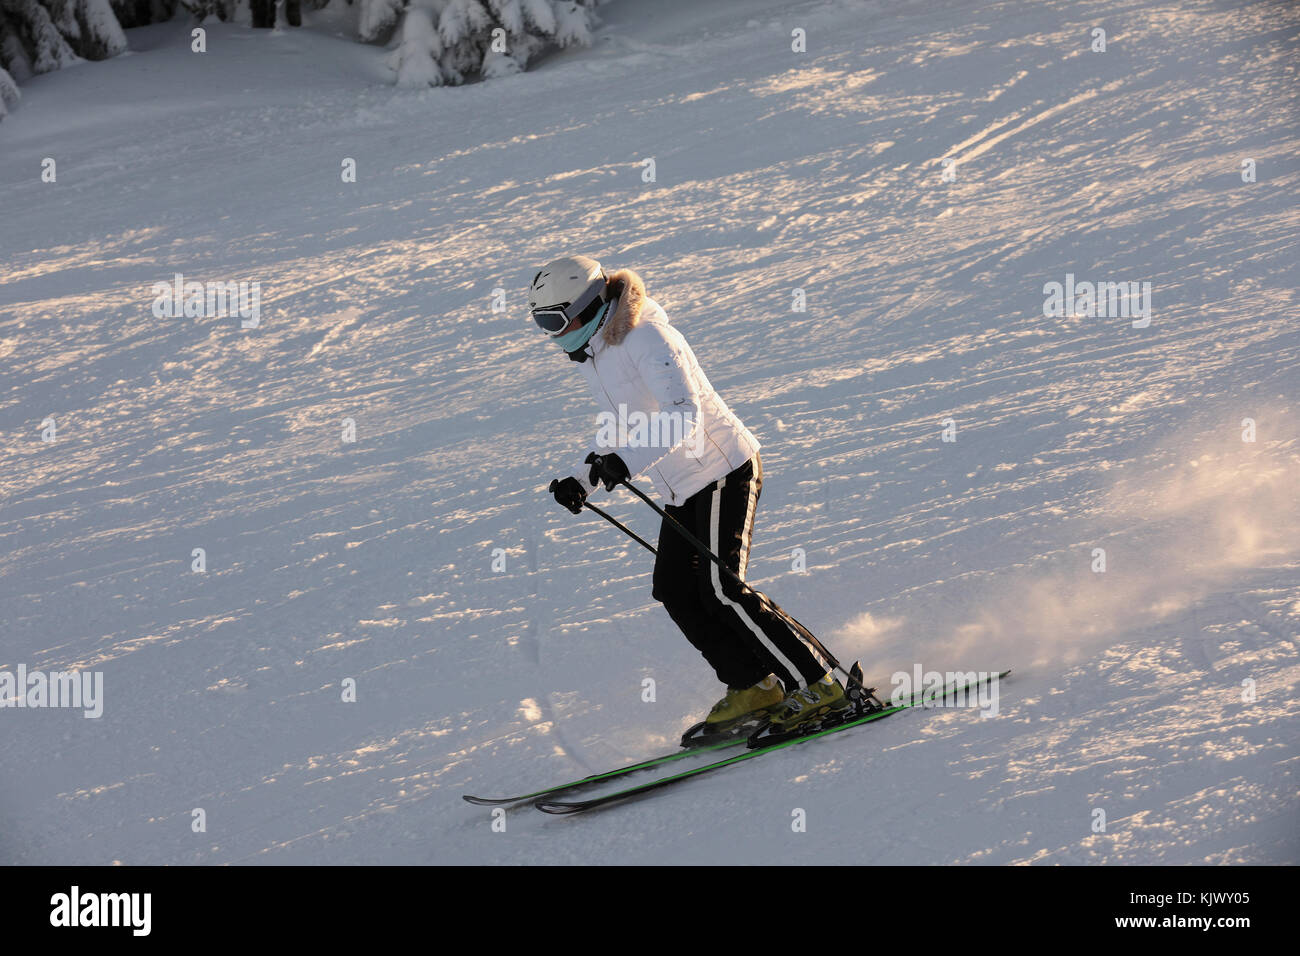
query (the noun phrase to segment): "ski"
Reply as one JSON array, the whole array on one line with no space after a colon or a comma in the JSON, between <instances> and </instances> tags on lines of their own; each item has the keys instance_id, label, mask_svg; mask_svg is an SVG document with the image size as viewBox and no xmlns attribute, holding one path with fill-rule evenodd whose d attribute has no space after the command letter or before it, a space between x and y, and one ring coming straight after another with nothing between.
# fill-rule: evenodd
<instances>
[{"instance_id":1,"label":"ski","mask_svg":"<svg viewBox=\"0 0 1300 956\"><path fill-rule=\"evenodd\" d=\"M704 734L705 721L692 725L682 736L682 749L613 770L560 784L527 794L496 798L462 795L463 800L475 806L507 806L616 779L628 774L674 762L699 753L705 753L748 743L752 747L755 733L764 730L765 722L750 725L750 729L743 728L716 735ZM851 676L861 688L862 678L860 666L855 663Z\"/></svg>"},{"instance_id":2,"label":"ski","mask_svg":"<svg viewBox=\"0 0 1300 956\"><path fill-rule=\"evenodd\" d=\"M886 707L858 718L841 722L829 727L748 750L742 753L678 773L607 794L580 801L552 801L541 798L535 800L534 805L543 812L556 815L574 814L651 792L688 779L812 740L891 716L899 711L924 705L964 691L986 682L989 678L955 684L923 698L918 702L915 694L911 701ZM1006 677L1011 671L1007 670L997 675L998 679Z\"/></svg>"},{"instance_id":3,"label":"ski","mask_svg":"<svg viewBox=\"0 0 1300 956\"><path fill-rule=\"evenodd\" d=\"M685 748L623 767L550 787L531 793L515 796L496 798L463 795L464 801L479 806L503 806L528 801L566 791L616 779L627 774L668 764L696 754L709 752L740 745L747 741L747 735L739 735L725 740Z\"/></svg>"}]
</instances>

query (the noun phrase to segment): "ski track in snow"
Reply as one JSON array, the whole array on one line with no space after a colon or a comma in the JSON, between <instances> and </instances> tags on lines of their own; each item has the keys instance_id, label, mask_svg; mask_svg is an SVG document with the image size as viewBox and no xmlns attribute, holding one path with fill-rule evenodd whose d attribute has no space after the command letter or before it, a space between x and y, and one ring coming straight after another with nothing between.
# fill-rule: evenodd
<instances>
[{"instance_id":1,"label":"ski track in snow","mask_svg":"<svg viewBox=\"0 0 1300 956\"><path fill-rule=\"evenodd\" d=\"M0 129L0 457L1 670L89 668L105 673L105 717L55 710L0 711L0 863L1297 863L1298 493L1297 12L1286 4L1234 2L692 3L612 4L596 46L555 55L524 76L422 94L381 86L380 51L307 30L271 37L210 24L208 55L192 57L183 23L128 31L135 56L37 78ZM572 249L635 268L696 348L713 382L762 440L766 474L750 577L882 683L894 669L1013 669L993 720L965 708L909 713L577 819L511 810L505 834L459 795L521 792L664 752L721 690L649 595L649 556L603 523L560 512L543 490L584 454L595 424L580 380L523 316L529 268ZM236 318L154 319L150 287L177 272L196 280L261 280L262 327L243 331ZM1078 279L1152 282L1151 327L1116 318L1043 318L1043 283ZM653 516L626 493L607 501L615 516L652 535ZM810 53L788 53L791 27L808 29ZM58 159L57 185L35 176L45 155ZM358 183L338 182L342 157L357 159ZM1095 25L1107 27L1108 51L1087 49ZM207 549L207 573L190 573L192 548ZM644 156L656 157L658 182L640 183ZM344 677L358 680L358 702L339 701ZM790 312L792 288L807 290L808 312ZM57 443L38 439L46 415L58 421ZM1257 160L1259 182L1240 182L1245 157ZM1107 549L1107 573L1090 571L1094 547ZM207 811L207 833L190 832L193 808ZM287 65L249 54L272 42ZM489 310L494 287L507 289L507 311ZM807 833L791 832L792 809L807 811ZM794 548L807 552L808 574L791 572ZM1256 420L1258 441L1241 442L1242 419Z\"/></svg>"}]
</instances>

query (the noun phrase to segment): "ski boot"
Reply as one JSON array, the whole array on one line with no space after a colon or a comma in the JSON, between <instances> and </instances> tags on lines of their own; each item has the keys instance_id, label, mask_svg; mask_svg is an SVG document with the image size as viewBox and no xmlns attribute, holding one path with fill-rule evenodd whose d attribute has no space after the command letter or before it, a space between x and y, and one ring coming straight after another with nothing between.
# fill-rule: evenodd
<instances>
[{"instance_id":1,"label":"ski boot","mask_svg":"<svg viewBox=\"0 0 1300 956\"><path fill-rule=\"evenodd\" d=\"M769 733L775 737L811 731L822 720L848 708L850 701L841 682L829 671L822 679L804 688L797 689L784 699L770 718Z\"/></svg>"},{"instance_id":2,"label":"ski boot","mask_svg":"<svg viewBox=\"0 0 1300 956\"><path fill-rule=\"evenodd\" d=\"M747 745L752 749L780 743L855 722L887 709L871 687L865 686L860 665L855 662L848 672L849 677L847 688L829 673L819 682L791 694L774 713L771 720L750 736Z\"/></svg>"},{"instance_id":3,"label":"ski boot","mask_svg":"<svg viewBox=\"0 0 1300 956\"><path fill-rule=\"evenodd\" d=\"M775 675L770 675L751 687L745 688L728 688L727 694L713 706L705 720L692 727L683 735L682 745L688 747L716 742L736 736L747 735L765 724L771 711L783 703L785 695Z\"/></svg>"}]
</instances>

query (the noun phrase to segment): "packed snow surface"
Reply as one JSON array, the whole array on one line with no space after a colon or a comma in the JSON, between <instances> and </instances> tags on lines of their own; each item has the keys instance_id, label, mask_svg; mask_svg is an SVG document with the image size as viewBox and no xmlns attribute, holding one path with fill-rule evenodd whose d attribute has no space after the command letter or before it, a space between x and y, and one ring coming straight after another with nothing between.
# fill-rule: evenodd
<instances>
[{"instance_id":1,"label":"packed snow surface","mask_svg":"<svg viewBox=\"0 0 1300 956\"><path fill-rule=\"evenodd\" d=\"M612 2L593 47L551 55L520 76L413 93L388 86L381 48L350 42L332 9L280 34L209 22L206 54L193 53L184 21L128 31L132 54L35 78L0 129L0 670L102 674L103 715L40 707L0 709L0 863L1296 863L1300 580L1298 11L1287 3L1047 0L872 2ZM527 320L524 289L538 265L574 251L637 270L698 353L713 383L763 442L766 471L750 577L888 693L894 672L1013 669L991 718L970 707L912 711L575 819L513 809L501 825L460 796L520 793L666 752L723 690L650 595L651 556L594 515L570 516L544 493L589 448L596 410L571 364ZM155 282L259 282L259 318L154 315ZM1149 282L1149 318L1045 307L1047 284ZM627 493L594 498L644 535L658 531L651 511Z\"/></svg>"}]
</instances>

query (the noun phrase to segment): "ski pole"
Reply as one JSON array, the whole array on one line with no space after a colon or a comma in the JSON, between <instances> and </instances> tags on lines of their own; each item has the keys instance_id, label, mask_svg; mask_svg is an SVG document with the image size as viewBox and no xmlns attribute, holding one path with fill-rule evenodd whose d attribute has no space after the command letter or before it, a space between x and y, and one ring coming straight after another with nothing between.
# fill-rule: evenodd
<instances>
[{"instance_id":1,"label":"ski pole","mask_svg":"<svg viewBox=\"0 0 1300 956\"><path fill-rule=\"evenodd\" d=\"M678 521L661 508L650 498L627 479L623 479L619 482L633 492L669 523L703 556L709 559L743 588L768 605L769 609L780 616L787 618L801 629L815 648L829 661L833 668L838 670L854 683L859 683L852 675L819 640L808 628L787 612L775 608L767 597L752 587Z\"/></svg>"},{"instance_id":2,"label":"ski pole","mask_svg":"<svg viewBox=\"0 0 1300 956\"><path fill-rule=\"evenodd\" d=\"M623 524L606 512L589 502L584 501L585 506L618 528L630 537L639 543L652 553L657 555L657 551L654 547Z\"/></svg>"}]
</instances>

